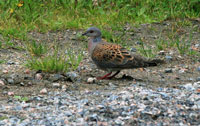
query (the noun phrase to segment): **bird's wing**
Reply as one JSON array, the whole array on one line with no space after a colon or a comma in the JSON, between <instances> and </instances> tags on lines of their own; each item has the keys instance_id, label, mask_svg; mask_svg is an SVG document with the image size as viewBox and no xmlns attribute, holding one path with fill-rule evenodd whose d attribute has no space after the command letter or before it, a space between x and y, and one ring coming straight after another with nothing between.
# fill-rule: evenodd
<instances>
[{"instance_id":1,"label":"bird's wing","mask_svg":"<svg viewBox=\"0 0 200 126\"><path fill-rule=\"evenodd\" d=\"M129 62L134 60L134 56L131 55L128 50L124 48L119 45L110 43L106 43L102 42L102 43L97 44L92 53L92 58L95 63L99 66L113 68L125 68L125 65L128 65Z\"/></svg>"}]
</instances>

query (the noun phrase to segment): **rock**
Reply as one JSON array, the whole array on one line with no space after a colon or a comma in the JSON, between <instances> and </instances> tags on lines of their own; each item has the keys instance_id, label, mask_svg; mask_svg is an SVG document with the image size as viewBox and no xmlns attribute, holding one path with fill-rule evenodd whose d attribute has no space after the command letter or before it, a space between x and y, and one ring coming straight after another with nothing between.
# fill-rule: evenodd
<instances>
[{"instance_id":1,"label":"rock","mask_svg":"<svg viewBox=\"0 0 200 126\"><path fill-rule=\"evenodd\" d=\"M68 78L68 80L73 82L77 81L79 76L74 72L68 72L64 75Z\"/></svg>"},{"instance_id":2,"label":"rock","mask_svg":"<svg viewBox=\"0 0 200 126\"><path fill-rule=\"evenodd\" d=\"M89 121L96 121L94 122L98 121L98 117L97 114L92 114L94 115L90 115L87 119Z\"/></svg>"},{"instance_id":3,"label":"rock","mask_svg":"<svg viewBox=\"0 0 200 126\"><path fill-rule=\"evenodd\" d=\"M10 65L14 65L16 63L13 61L8 61L7 64Z\"/></svg>"},{"instance_id":4,"label":"rock","mask_svg":"<svg viewBox=\"0 0 200 126\"><path fill-rule=\"evenodd\" d=\"M1 79L0 82L0 86L4 86L5 84Z\"/></svg>"},{"instance_id":5,"label":"rock","mask_svg":"<svg viewBox=\"0 0 200 126\"><path fill-rule=\"evenodd\" d=\"M62 89L64 92L67 88L67 86L66 85L62 85Z\"/></svg>"},{"instance_id":6,"label":"rock","mask_svg":"<svg viewBox=\"0 0 200 126\"><path fill-rule=\"evenodd\" d=\"M28 69L27 69L23 72L26 74L30 74L30 70Z\"/></svg>"},{"instance_id":7,"label":"rock","mask_svg":"<svg viewBox=\"0 0 200 126\"><path fill-rule=\"evenodd\" d=\"M182 70L179 70L180 75L181 74L185 72L187 70L183 69L180 69Z\"/></svg>"},{"instance_id":8,"label":"rock","mask_svg":"<svg viewBox=\"0 0 200 126\"><path fill-rule=\"evenodd\" d=\"M8 70L3 70L2 72L5 74L9 73L8 72Z\"/></svg>"},{"instance_id":9,"label":"rock","mask_svg":"<svg viewBox=\"0 0 200 126\"><path fill-rule=\"evenodd\" d=\"M42 73L37 73L35 76L36 81L37 80L41 80L43 78L41 74Z\"/></svg>"},{"instance_id":10,"label":"rock","mask_svg":"<svg viewBox=\"0 0 200 126\"><path fill-rule=\"evenodd\" d=\"M165 73L172 73L173 72L171 68L166 68L165 71Z\"/></svg>"},{"instance_id":11,"label":"rock","mask_svg":"<svg viewBox=\"0 0 200 126\"><path fill-rule=\"evenodd\" d=\"M52 86L56 88L59 88L61 86L60 83L52 83Z\"/></svg>"},{"instance_id":12,"label":"rock","mask_svg":"<svg viewBox=\"0 0 200 126\"><path fill-rule=\"evenodd\" d=\"M124 125L124 122L119 118L118 117L115 121L116 124L119 125Z\"/></svg>"},{"instance_id":13,"label":"rock","mask_svg":"<svg viewBox=\"0 0 200 126\"><path fill-rule=\"evenodd\" d=\"M197 77L197 81L200 81L200 77Z\"/></svg>"},{"instance_id":14,"label":"rock","mask_svg":"<svg viewBox=\"0 0 200 126\"><path fill-rule=\"evenodd\" d=\"M48 89L44 88L39 92L42 94L47 94L47 90Z\"/></svg>"},{"instance_id":15,"label":"rock","mask_svg":"<svg viewBox=\"0 0 200 126\"><path fill-rule=\"evenodd\" d=\"M9 84L14 84L14 80L12 78L8 78L7 81Z\"/></svg>"},{"instance_id":16,"label":"rock","mask_svg":"<svg viewBox=\"0 0 200 126\"><path fill-rule=\"evenodd\" d=\"M165 55L166 52L164 50L160 50L162 51L159 51L158 55Z\"/></svg>"},{"instance_id":17,"label":"rock","mask_svg":"<svg viewBox=\"0 0 200 126\"><path fill-rule=\"evenodd\" d=\"M137 49L135 48L131 48L130 51L133 52L137 52Z\"/></svg>"},{"instance_id":18,"label":"rock","mask_svg":"<svg viewBox=\"0 0 200 126\"><path fill-rule=\"evenodd\" d=\"M197 48L200 47L200 44L195 44L196 49Z\"/></svg>"},{"instance_id":19,"label":"rock","mask_svg":"<svg viewBox=\"0 0 200 126\"><path fill-rule=\"evenodd\" d=\"M22 82L20 82L20 86L24 86L25 84Z\"/></svg>"},{"instance_id":20,"label":"rock","mask_svg":"<svg viewBox=\"0 0 200 126\"><path fill-rule=\"evenodd\" d=\"M165 56L166 61L172 61L172 56L166 55L168 56Z\"/></svg>"},{"instance_id":21,"label":"rock","mask_svg":"<svg viewBox=\"0 0 200 126\"><path fill-rule=\"evenodd\" d=\"M10 96L14 96L14 92L8 92L9 97Z\"/></svg>"},{"instance_id":22,"label":"rock","mask_svg":"<svg viewBox=\"0 0 200 126\"><path fill-rule=\"evenodd\" d=\"M143 43L139 41L138 41L136 42L135 43L135 44L140 45Z\"/></svg>"},{"instance_id":23,"label":"rock","mask_svg":"<svg viewBox=\"0 0 200 126\"><path fill-rule=\"evenodd\" d=\"M76 35L77 34L75 30L73 33L73 35Z\"/></svg>"},{"instance_id":24,"label":"rock","mask_svg":"<svg viewBox=\"0 0 200 126\"><path fill-rule=\"evenodd\" d=\"M88 83L94 83L96 80L96 78L89 77L87 80Z\"/></svg>"},{"instance_id":25,"label":"rock","mask_svg":"<svg viewBox=\"0 0 200 126\"><path fill-rule=\"evenodd\" d=\"M197 71L199 71L200 73L200 65L198 68L197 66Z\"/></svg>"},{"instance_id":26,"label":"rock","mask_svg":"<svg viewBox=\"0 0 200 126\"><path fill-rule=\"evenodd\" d=\"M192 84L192 83L189 83L182 86L187 90L192 91L196 90L195 89L193 85Z\"/></svg>"},{"instance_id":27,"label":"rock","mask_svg":"<svg viewBox=\"0 0 200 126\"><path fill-rule=\"evenodd\" d=\"M60 80L64 78L64 76L60 74L53 74L55 75L51 76L50 80L55 82L56 81Z\"/></svg>"}]
</instances>

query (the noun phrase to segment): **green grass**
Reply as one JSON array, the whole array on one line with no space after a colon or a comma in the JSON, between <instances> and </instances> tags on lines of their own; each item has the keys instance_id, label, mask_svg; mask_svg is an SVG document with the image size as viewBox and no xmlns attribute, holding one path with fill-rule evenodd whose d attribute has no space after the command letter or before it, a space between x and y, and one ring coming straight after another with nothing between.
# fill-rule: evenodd
<instances>
[{"instance_id":1,"label":"green grass","mask_svg":"<svg viewBox=\"0 0 200 126\"><path fill-rule=\"evenodd\" d=\"M125 0L100 0L96 3L91 0L89 1L67 0L0 0L0 33L5 41L0 41L0 48L23 48L15 46L18 45L12 41L18 39L23 41L27 51L31 54L31 59L27 62L27 66L33 69L48 72L63 72L76 69L82 60L82 53L77 54L70 50L68 54L58 54L58 50L54 50L53 54L47 54L48 50L45 44L39 43L34 41L30 41L27 34L28 32L33 31L44 33L48 31L53 31L69 29L85 29L91 26L98 26L102 31L103 38L111 42L120 44L126 47L125 38L126 32L123 27L127 25L136 26L139 24L159 22L167 20L175 20L176 22L171 26L171 30L168 34L169 40L165 40L160 37L155 43L156 47L155 51L143 43L138 49L140 53L147 57L153 57L156 55L156 51L163 50L167 50L169 48L176 48L182 56L183 54L192 55L198 55L198 51L190 50L190 46L184 41L177 39L177 27L190 26L193 24L186 18L193 19L200 18L200 0ZM197 26L196 30L198 30Z\"/></svg>"},{"instance_id":2,"label":"green grass","mask_svg":"<svg viewBox=\"0 0 200 126\"><path fill-rule=\"evenodd\" d=\"M146 23L159 22L167 19L180 18L195 18L199 17L200 11L199 0L194 0L190 1L186 0L153 0L149 1L143 0L119 0L115 1L113 0L99 1L98 6L94 5L95 3L91 1L80 1L76 2L72 0L52 0L48 1L36 0L4 0L0 2L0 33L6 36L13 37L19 39L26 39L26 33L29 31L36 30L41 32L45 32L49 30L55 30L71 28L78 28L80 29L89 27L91 23L92 24L101 28L110 28L119 30L124 25L127 23L134 24Z\"/></svg>"},{"instance_id":3,"label":"green grass","mask_svg":"<svg viewBox=\"0 0 200 126\"><path fill-rule=\"evenodd\" d=\"M144 56L148 58L152 58L156 56L155 55L153 51L154 50L149 47L145 47L144 43L145 42L141 41L141 44L139 48L136 49Z\"/></svg>"},{"instance_id":4,"label":"green grass","mask_svg":"<svg viewBox=\"0 0 200 126\"><path fill-rule=\"evenodd\" d=\"M66 54L58 54L58 49L55 49L52 55L50 54L46 54L45 56L39 57L34 57L34 56L29 60L27 61L26 66L32 69L37 70L42 70L43 72L56 73L63 73L68 71L72 71L77 69L79 65L82 60L83 57L82 52L79 52L77 55L76 53L71 51L71 50Z\"/></svg>"},{"instance_id":5,"label":"green grass","mask_svg":"<svg viewBox=\"0 0 200 126\"><path fill-rule=\"evenodd\" d=\"M24 102L22 101L26 102L30 99L28 97L24 97L15 95L14 98L22 102Z\"/></svg>"},{"instance_id":6,"label":"green grass","mask_svg":"<svg viewBox=\"0 0 200 126\"><path fill-rule=\"evenodd\" d=\"M7 61L3 60L0 60L0 64L5 63Z\"/></svg>"},{"instance_id":7,"label":"green grass","mask_svg":"<svg viewBox=\"0 0 200 126\"><path fill-rule=\"evenodd\" d=\"M9 119L9 117L5 116L0 116L0 122L2 120Z\"/></svg>"},{"instance_id":8,"label":"green grass","mask_svg":"<svg viewBox=\"0 0 200 126\"><path fill-rule=\"evenodd\" d=\"M33 56L41 56L47 52L47 45L46 45L42 43L38 43L34 41L30 42L27 42L26 47L27 51Z\"/></svg>"}]
</instances>

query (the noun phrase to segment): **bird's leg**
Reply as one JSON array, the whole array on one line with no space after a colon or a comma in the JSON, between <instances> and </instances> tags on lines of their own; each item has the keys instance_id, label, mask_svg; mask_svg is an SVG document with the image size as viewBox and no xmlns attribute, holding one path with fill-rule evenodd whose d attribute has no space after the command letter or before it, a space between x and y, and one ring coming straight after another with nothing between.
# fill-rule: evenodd
<instances>
[{"instance_id":1,"label":"bird's leg","mask_svg":"<svg viewBox=\"0 0 200 126\"><path fill-rule=\"evenodd\" d=\"M105 79L110 75L113 73L111 72L101 77L97 77L97 80L101 80Z\"/></svg>"},{"instance_id":2,"label":"bird's leg","mask_svg":"<svg viewBox=\"0 0 200 126\"><path fill-rule=\"evenodd\" d=\"M111 79L116 76L116 75L120 73L120 71L117 71L116 73L109 77L104 78L107 79Z\"/></svg>"}]
</instances>

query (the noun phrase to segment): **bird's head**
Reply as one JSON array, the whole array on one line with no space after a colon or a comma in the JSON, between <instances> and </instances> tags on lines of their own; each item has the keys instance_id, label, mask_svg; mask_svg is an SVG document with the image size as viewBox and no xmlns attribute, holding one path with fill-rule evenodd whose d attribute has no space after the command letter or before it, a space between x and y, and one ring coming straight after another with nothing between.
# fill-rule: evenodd
<instances>
[{"instance_id":1,"label":"bird's head","mask_svg":"<svg viewBox=\"0 0 200 126\"><path fill-rule=\"evenodd\" d=\"M101 32L98 28L94 27L89 27L91 28L88 28L86 32L81 35L85 36L84 35L89 37L96 38L101 37Z\"/></svg>"}]
</instances>

